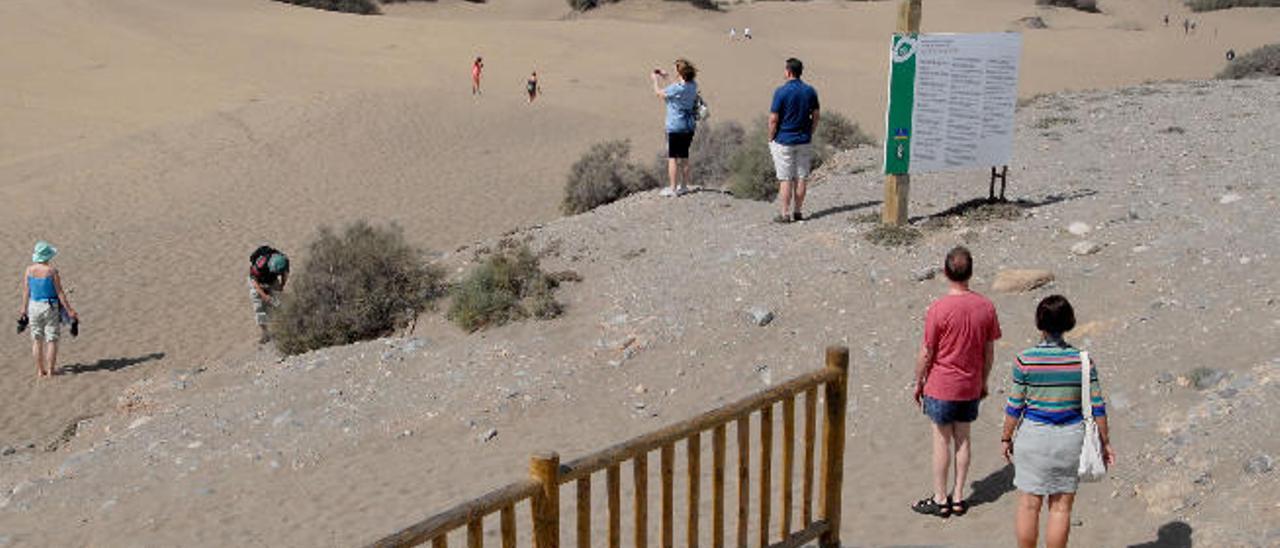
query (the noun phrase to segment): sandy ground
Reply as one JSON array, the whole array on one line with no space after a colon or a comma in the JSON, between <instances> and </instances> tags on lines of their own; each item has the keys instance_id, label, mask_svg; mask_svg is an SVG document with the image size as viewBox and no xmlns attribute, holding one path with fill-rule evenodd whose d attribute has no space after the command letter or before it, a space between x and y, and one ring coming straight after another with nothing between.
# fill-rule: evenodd
<instances>
[{"instance_id":1,"label":"sandy ground","mask_svg":"<svg viewBox=\"0 0 1280 548\"><path fill-rule=\"evenodd\" d=\"M8 0L0 5L0 249L15 283L36 238L51 240L63 250L57 262L85 323L83 336L64 345L61 362L71 374L37 383L24 337L0 348L5 398L0 404L0 447L48 446L75 419L111 410L124 388L141 380L241 361L257 352L243 278L247 252L264 240L298 253L316 227L361 218L400 222L414 241L440 251L556 217L564 172L587 145L607 138L630 138L645 159L661 144L661 108L646 88L649 68L686 55L703 68L701 83L718 119L749 120L763 113L785 56L803 57L827 107L848 113L874 133L882 120L886 34L893 24L892 2L753 3L710 14L672 3L635 0L571 18L559 0L397 5L380 18L318 12L260 0L113 0ZM1209 76L1220 69L1228 46L1240 53L1274 38L1280 14L1263 9L1197 14L1199 33L1188 37L1159 23L1166 11L1177 21L1187 14L1170 1L1104 2L1101 16L1035 7L1028 1L930 0L923 24L926 31L1001 31L1023 16L1042 15L1050 29L1027 31L1021 94L1106 87L1152 80ZM485 94L477 99L468 94L469 61L474 55L486 56ZM524 104L523 80L536 67L546 93L535 105ZM727 27L752 26L754 41L729 43Z\"/></svg>"},{"instance_id":2,"label":"sandy ground","mask_svg":"<svg viewBox=\"0 0 1280 548\"><path fill-rule=\"evenodd\" d=\"M1278 196L1270 175L1280 168L1275 142L1258 137L1280 131L1280 81L1171 84L1040 99L1021 111L1010 196L1019 203L994 220L946 210L987 191L968 174L921 176L914 186L922 240L907 248L884 248L866 241L881 190L873 149L845 154L810 195L808 221L783 227L769 222L772 206L705 191L673 201L651 192L510 236L542 253L546 269L573 269L584 278L558 291L568 313L553 321L521 323L470 335L428 314L412 334L283 359L266 352L153 374L125 389L115 410L84 420L51 444L5 452L0 468L0 545L350 546L366 542L489 489L523 477L530 452L557 449L566 460L684 418L817 367L826 344L848 344L852 361L843 537L849 546L1000 546L1010 544L1015 496L998 449L999 402L1013 352L1035 342L1032 314L1036 300L1059 291L1073 299L1081 324L1068 338L1094 352L1104 385L1120 464L1104 482L1082 488L1073 537L1077 546L1274 546L1280 539L1279 438L1262 434L1280 429L1280 316L1275 273ZM992 399L975 425L970 515L945 521L914 515L907 507L928 490L929 439L925 420L910 402L911 370L925 307L946 288L917 274L961 241L976 251L975 287L997 303L1005 336L998 344ZM989 289L998 270L1047 268L1056 281L1033 291L1000 294ZM452 272L500 243L494 237L440 257ZM764 328L749 322L748 311L759 306L777 317ZM1091 255L1071 251L1084 240L1099 244ZM1076 121L1045 129L1035 127L1050 118ZM565 513L573 510L571 491L561 496ZM651 492L650 517L657 517L657 491ZM1089 229L1082 237L1068 232L1078 222ZM1244 119L1258 132L1232 131ZM487 520L487 533L493 546L496 519Z\"/></svg>"}]
</instances>

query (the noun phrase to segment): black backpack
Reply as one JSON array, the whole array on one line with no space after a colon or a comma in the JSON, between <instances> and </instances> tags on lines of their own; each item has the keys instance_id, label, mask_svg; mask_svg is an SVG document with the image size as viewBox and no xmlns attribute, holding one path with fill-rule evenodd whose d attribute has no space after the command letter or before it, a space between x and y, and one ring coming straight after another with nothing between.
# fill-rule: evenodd
<instances>
[{"instance_id":1,"label":"black backpack","mask_svg":"<svg viewBox=\"0 0 1280 548\"><path fill-rule=\"evenodd\" d=\"M276 275L270 272L268 265L271 257L279 252L275 249L269 246L264 245L256 249L250 256L250 275L256 280L261 281L268 281L274 279Z\"/></svg>"}]
</instances>

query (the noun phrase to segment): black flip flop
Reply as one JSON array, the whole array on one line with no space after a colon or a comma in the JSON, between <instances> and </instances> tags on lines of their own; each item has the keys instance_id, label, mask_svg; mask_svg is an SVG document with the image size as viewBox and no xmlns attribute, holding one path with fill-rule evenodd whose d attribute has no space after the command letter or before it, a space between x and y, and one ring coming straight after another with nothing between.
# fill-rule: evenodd
<instances>
[{"instance_id":1,"label":"black flip flop","mask_svg":"<svg viewBox=\"0 0 1280 548\"><path fill-rule=\"evenodd\" d=\"M915 512L926 515L932 515L945 518L950 516L951 512L950 502L940 504L934 501L932 496L929 496L916 502L911 508Z\"/></svg>"},{"instance_id":2,"label":"black flip flop","mask_svg":"<svg viewBox=\"0 0 1280 548\"><path fill-rule=\"evenodd\" d=\"M966 514L969 508L969 503L965 500L960 500L962 501L950 502L951 515L956 516L962 516Z\"/></svg>"}]
</instances>

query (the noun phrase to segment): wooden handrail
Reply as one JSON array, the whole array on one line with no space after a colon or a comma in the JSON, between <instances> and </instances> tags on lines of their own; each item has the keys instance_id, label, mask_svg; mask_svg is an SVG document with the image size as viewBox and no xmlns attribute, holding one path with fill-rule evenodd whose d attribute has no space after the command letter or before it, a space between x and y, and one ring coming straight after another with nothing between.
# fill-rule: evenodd
<instances>
[{"instance_id":1,"label":"wooden handrail","mask_svg":"<svg viewBox=\"0 0 1280 548\"><path fill-rule=\"evenodd\" d=\"M573 481L601 470L611 465L629 460L638 454L650 452L662 446L685 438L694 433L705 431L730 422L817 385L837 380L843 373L830 369L823 369L805 374L766 390L713 410L576 459L562 466L560 478L562 484Z\"/></svg>"},{"instance_id":2,"label":"wooden handrail","mask_svg":"<svg viewBox=\"0 0 1280 548\"><path fill-rule=\"evenodd\" d=\"M533 480L526 480L507 485L490 492L481 497L459 504L429 518L368 545L368 548L389 548L421 544L466 524L474 518L481 517L535 496L542 488L542 484Z\"/></svg>"},{"instance_id":3,"label":"wooden handrail","mask_svg":"<svg viewBox=\"0 0 1280 548\"><path fill-rule=\"evenodd\" d=\"M531 505L532 533L535 548L560 548L560 485L577 482L577 546L585 548L591 545L591 474L607 470L608 545L612 548L620 545L620 464L631 461L634 502L634 540L637 548L646 548L648 525L648 453L660 449L661 514L660 539L663 547L674 545L673 476L677 443L686 447L687 507L686 544L696 548L699 530L701 432L712 431L712 546L719 548L726 542L723 521L726 429L730 423L736 423L738 466L737 545L747 545L749 460L751 414L760 413L759 544L773 548L799 546L816 538L822 548L838 548L840 520L848 372L848 348L828 347L825 367L729 404L561 465L557 453L536 454L530 460L530 480L513 483L461 504L368 545L372 548L414 546L430 541L434 548L447 548L449 533L465 525L468 547L483 547L483 518L498 511L503 548L515 548L515 505L528 499ZM779 543L769 545L772 489L773 407L782 401L782 446ZM804 456L800 529L792 532L794 439L796 427L795 398L804 394ZM811 500L816 421L816 402L819 387L823 388L824 412L822 427L821 480L817 519L813 519Z\"/></svg>"}]
</instances>

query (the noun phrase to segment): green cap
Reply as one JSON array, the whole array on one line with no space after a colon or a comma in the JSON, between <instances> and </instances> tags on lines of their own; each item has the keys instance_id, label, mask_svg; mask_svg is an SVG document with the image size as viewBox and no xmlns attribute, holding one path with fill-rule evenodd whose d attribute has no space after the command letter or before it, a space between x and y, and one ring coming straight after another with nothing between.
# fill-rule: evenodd
<instances>
[{"instance_id":1,"label":"green cap","mask_svg":"<svg viewBox=\"0 0 1280 548\"><path fill-rule=\"evenodd\" d=\"M36 263L46 263L52 259L57 253L57 249L52 245L45 241L41 240L35 244L32 257L32 261Z\"/></svg>"},{"instance_id":2,"label":"green cap","mask_svg":"<svg viewBox=\"0 0 1280 548\"><path fill-rule=\"evenodd\" d=\"M274 253L268 261L268 270L273 273L278 274L288 272L289 268L289 261L286 255L282 253Z\"/></svg>"}]
</instances>

